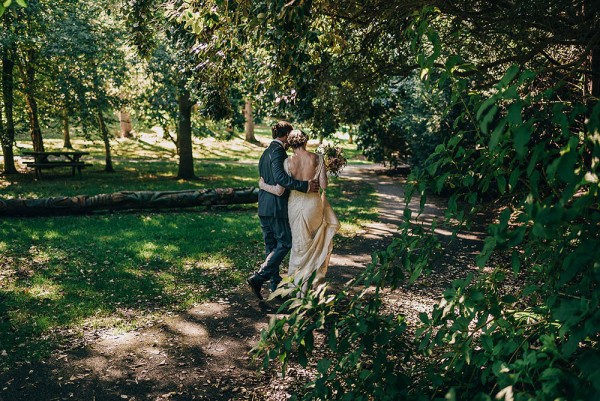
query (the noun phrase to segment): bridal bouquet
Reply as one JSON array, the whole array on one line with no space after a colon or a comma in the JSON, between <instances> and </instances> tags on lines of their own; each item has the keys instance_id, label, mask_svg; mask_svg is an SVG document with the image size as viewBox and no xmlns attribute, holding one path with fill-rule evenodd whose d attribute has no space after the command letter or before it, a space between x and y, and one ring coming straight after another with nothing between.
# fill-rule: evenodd
<instances>
[{"instance_id":1,"label":"bridal bouquet","mask_svg":"<svg viewBox=\"0 0 600 401\"><path fill-rule=\"evenodd\" d=\"M328 173L337 177L346 165L347 164L347 160L343 153L343 149L341 147L330 145L321 145L317 148L316 153L321 153L324 157L325 167Z\"/></svg>"}]
</instances>

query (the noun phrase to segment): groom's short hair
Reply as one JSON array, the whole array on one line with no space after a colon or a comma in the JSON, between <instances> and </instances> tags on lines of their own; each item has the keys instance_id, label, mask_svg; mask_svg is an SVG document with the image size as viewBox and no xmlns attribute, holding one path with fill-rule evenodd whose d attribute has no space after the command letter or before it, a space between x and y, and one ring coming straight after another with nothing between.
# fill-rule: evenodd
<instances>
[{"instance_id":1,"label":"groom's short hair","mask_svg":"<svg viewBox=\"0 0 600 401\"><path fill-rule=\"evenodd\" d=\"M285 121L279 121L278 123L273 126L272 127L272 138L274 139L283 137L290 133L293 129L292 125L289 122Z\"/></svg>"}]
</instances>

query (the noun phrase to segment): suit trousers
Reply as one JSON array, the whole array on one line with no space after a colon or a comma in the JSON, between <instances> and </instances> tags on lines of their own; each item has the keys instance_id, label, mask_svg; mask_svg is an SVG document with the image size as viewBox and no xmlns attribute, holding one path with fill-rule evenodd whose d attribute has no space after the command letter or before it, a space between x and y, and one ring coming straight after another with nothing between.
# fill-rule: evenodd
<instances>
[{"instance_id":1,"label":"suit trousers","mask_svg":"<svg viewBox=\"0 0 600 401\"><path fill-rule=\"evenodd\" d=\"M263 216L259 216L260 223L263 234L265 244L266 258L259 271L255 274L255 278L262 283L269 280L276 286L281 280L279 273L280 264L290 250L292 245L292 236L288 218L280 218Z\"/></svg>"}]
</instances>

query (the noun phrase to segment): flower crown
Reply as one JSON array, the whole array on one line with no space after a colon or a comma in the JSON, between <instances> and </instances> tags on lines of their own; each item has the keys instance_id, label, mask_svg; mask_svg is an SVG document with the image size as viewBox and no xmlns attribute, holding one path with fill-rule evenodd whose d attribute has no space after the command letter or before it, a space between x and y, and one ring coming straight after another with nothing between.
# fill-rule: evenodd
<instances>
[{"instance_id":1,"label":"flower crown","mask_svg":"<svg viewBox=\"0 0 600 401\"><path fill-rule=\"evenodd\" d=\"M302 131L298 129L293 129L288 135L287 141L290 146L294 148L295 147L300 147L307 143L308 141L308 135Z\"/></svg>"}]
</instances>

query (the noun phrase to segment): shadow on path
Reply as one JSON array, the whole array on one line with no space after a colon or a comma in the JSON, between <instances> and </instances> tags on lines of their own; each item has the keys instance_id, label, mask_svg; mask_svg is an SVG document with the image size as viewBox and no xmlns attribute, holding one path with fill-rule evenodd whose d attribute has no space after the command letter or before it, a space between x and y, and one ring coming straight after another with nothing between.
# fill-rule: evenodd
<instances>
[{"instance_id":1,"label":"shadow on path","mask_svg":"<svg viewBox=\"0 0 600 401\"><path fill-rule=\"evenodd\" d=\"M0 375L0 401L25 400L97 400L282 400L287 398L285 388L272 388L271 378L258 375L256 365L247 354L258 340L262 329L266 328L278 305L258 302L245 287L240 287L225 299L200 305L180 314L168 315L150 327L123 333L104 333L84 347L66 352L58 352L53 359L30 364ZM333 290L342 287L371 261L371 254L389 245L402 220L404 201L400 178L376 174L381 166L349 166L344 173L345 179L365 181L374 186L377 194L380 220L366 227L363 234L339 248L334 249L328 274ZM407 291L400 290L391 295L404 315L415 318L419 312L428 310L447 283L445 270L469 265L473 254L481 248L480 233L471 234L458 237L458 255L448 255L443 264L437 267L439 274L431 284L424 283ZM427 205L418 222L430 225L434 218L442 216L443 204L434 202ZM410 208L418 209L418 200L412 200ZM440 236L450 236L447 232L439 231Z\"/></svg>"}]
</instances>

